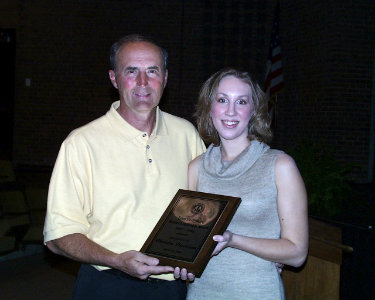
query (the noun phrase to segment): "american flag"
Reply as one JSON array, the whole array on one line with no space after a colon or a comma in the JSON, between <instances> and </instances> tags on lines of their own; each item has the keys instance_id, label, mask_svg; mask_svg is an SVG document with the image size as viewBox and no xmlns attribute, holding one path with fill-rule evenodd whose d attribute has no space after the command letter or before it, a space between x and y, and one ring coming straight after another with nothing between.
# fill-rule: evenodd
<instances>
[{"instance_id":1,"label":"american flag","mask_svg":"<svg viewBox=\"0 0 375 300\"><path fill-rule=\"evenodd\" d=\"M283 89L284 84L283 75L283 71L281 57L281 51L279 33L280 6L277 0L274 16L272 30L271 38L268 57L266 71L264 90L266 94L268 101L268 105L271 116L273 115L273 109L276 102L276 97L277 93Z\"/></svg>"}]
</instances>

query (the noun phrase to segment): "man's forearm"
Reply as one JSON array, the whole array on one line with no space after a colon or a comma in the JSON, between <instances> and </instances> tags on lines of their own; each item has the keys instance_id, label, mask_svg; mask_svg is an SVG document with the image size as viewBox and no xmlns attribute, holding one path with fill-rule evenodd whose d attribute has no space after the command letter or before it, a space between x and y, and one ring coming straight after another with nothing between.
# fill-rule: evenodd
<instances>
[{"instance_id":1,"label":"man's forearm","mask_svg":"<svg viewBox=\"0 0 375 300\"><path fill-rule=\"evenodd\" d=\"M85 263L94 264L111 267L113 267L114 263L114 258L116 255L115 253L107 249L92 241L85 236L81 234L75 233L77 234L71 234L58 239L47 242L47 247L53 252L57 254L65 256L71 259Z\"/></svg>"},{"instance_id":2,"label":"man's forearm","mask_svg":"<svg viewBox=\"0 0 375 300\"><path fill-rule=\"evenodd\" d=\"M117 269L130 275L141 279L145 279L152 274L157 274L170 273L174 271L174 268L169 266L158 266L159 262L158 259L148 256L138 251L132 250L117 254L103 247L92 241L82 234L72 234L61 238L47 242L47 247L53 252L84 263L105 266L112 268Z\"/></svg>"}]
</instances>

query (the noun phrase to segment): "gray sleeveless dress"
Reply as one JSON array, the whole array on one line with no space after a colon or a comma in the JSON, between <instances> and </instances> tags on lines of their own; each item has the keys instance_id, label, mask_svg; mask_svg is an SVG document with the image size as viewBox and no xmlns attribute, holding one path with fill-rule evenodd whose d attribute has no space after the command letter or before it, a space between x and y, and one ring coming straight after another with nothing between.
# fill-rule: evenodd
<instances>
[{"instance_id":1,"label":"gray sleeveless dress","mask_svg":"<svg viewBox=\"0 0 375 300\"><path fill-rule=\"evenodd\" d=\"M280 227L276 203L277 192L274 173L274 166L278 155L281 151L271 149L266 144L256 141L252 141L250 146L243 151L236 159L230 162L222 162L221 157L220 147L209 146L206 153L201 156L197 186L198 191L241 197L242 201L230 224L227 229L237 234L253 237L276 239L280 237ZM228 247L216 256L211 258L202 276L189 285L187 298L192 300L203 299L207 300L214 299L238 299L242 300L255 299L285 299L284 290L281 278L274 263L240 250Z\"/></svg>"}]
</instances>

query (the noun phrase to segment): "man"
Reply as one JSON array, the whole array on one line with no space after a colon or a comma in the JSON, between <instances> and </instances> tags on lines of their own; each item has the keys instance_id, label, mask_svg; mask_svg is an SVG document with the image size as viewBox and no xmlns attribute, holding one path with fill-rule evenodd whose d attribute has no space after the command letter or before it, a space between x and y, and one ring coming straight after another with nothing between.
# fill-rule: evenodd
<instances>
[{"instance_id":1,"label":"man","mask_svg":"<svg viewBox=\"0 0 375 300\"><path fill-rule=\"evenodd\" d=\"M204 152L205 146L193 125L185 120L161 111L158 106L168 79L167 60L167 52L153 41L140 35L131 35L122 38L111 47L109 78L119 93L120 100L113 103L109 111L102 117L72 132L61 145L49 186L48 205L44 233L44 239L47 246L52 252L65 256L83 263L78 274L73 294L74 299L185 299L186 285L183 280L174 280L174 274L178 279L180 270L167 266L160 266L157 259L138 252L155 225L179 188L187 189L187 168L189 161ZM185 270L181 274L181 279L186 279L187 275Z\"/></svg>"}]
</instances>

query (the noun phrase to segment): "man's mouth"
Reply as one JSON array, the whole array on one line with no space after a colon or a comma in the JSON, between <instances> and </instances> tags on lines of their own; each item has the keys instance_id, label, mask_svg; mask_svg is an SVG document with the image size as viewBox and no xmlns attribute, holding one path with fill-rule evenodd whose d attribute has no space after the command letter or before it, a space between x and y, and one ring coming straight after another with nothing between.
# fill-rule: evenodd
<instances>
[{"instance_id":1,"label":"man's mouth","mask_svg":"<svg viewBox=\"0 0 375 300\"><path fill-rule=\"evenodd\" d=\"M147 97L151 94L149 93L135 93L134 92L135 96L140 97Z\"/></svg>"},{"instance_id":2,"label":"man's mouth","mask_svg":"<svg viewBox=\"0 0 375 300\"><path fill-rule=\"evenodd\" d=\"M137 97L147 97L151 95L151 91L148 89L138 89L140 88L133 90L133 94Z\"/></svg>"}]
</instances>

